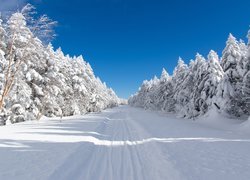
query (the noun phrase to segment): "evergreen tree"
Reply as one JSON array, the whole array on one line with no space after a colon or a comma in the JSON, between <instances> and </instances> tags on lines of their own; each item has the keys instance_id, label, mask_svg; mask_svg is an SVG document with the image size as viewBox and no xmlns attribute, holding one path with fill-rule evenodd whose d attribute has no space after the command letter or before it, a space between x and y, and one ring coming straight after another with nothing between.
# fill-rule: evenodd
<instances>
[{"instance_id":1,"label":"evergreen tree","mask_svg":"<svg viewBox=\"0 0 250 180\"><path fill-rule=\"evenodd\" d=\"M219 61L219 58L216 52L212 50L211 50L209 54L208 55L208 61L206 64L206 73L204 76L202 84L203 84L203 87L201 91L201 99L205 100L204 101L204 103L203 114L205 114L208 110L208 108L214 106L218 108L216 109L220 109L221 108L217 105L220 104L215 100L217 100L218 86L222 78L224 73Z\"/></svg>"},{"instance_id":2,"label":"evergreen tree","mask_svg":"<svg viewBox=\"0 0 250 180\"><path fill-rule=\"evenodd\" d=\"M164 102L170 102L170 99L173 93L172 90L173 89L171 85L172 85L171 80L171 78L167 71L163 68L159 84L159 87L158 87L156 92L155 93L157 97L156 96L157 102L156 107L157 109L161 109L163 111L170 111L170 109L166 103Z\"/></svg>"},{"instance_id":3,"label":"evergreen tree","mask_svg":"<svg viewBox=\"0 0 250 180\"><path fill-rule=\"evenodd\" d=\"M167 71L163 68L161 76L160 81L164 83L165 82L169 81L170 76L169 75Z\"/></svg>"},{"instance_id":4,"label":"evergreen tree","mask_svg":"<svg viewBox=\"0 0 250 180\"><path fill-rule=\"evenodd\" d=\"M191 60L189 66L186 65L180 57L177 67L174 70L173 76L169 77L166 71L164 69L158 84L153 81L145 81L137 93L129 98L129 104L140 107L166 111L171 112L171 111L175 112L183 117L194 118L198 116L203 115L208 112L212 108L216 108L221 111L225 111L230 114L238 116L250 114L250 63L250 30L248 35L249 41L247 46L243 41L239 42L230 34L223 52L221 63L216 52L212 50L209 52L207 61L199 54L197 54L195 60Z\"/></svg>"},{"instance_id":5,"label":"evergreen tree","mask_svg":"<svg viewBox=\"0 0 250 180\"><path fill-rule=\"evenodd\" d=\"M244 107L244 104L240 97L241 97L242 91L242 84L243 78L241 70L242 69L241 65L244 58L244 52L242 52L242 48L240 46L238 41L230 34L226 44L226 46L223 52L221 64L225 73L222 81L220 85L220 89L219 96L222 100L221 103L221 107L226 111L231 114L238 116L244 112L241 111L243 111L242 107Z\"/></svg>"},{"instance_id":6,"label":"evergreen tree","mask_svg":"<svg viewBox=\"0 0 250 180\"><path fill-rule=\"evenodd\" d=\"M8 119L13 123L19 122L27 120L39 119L43 116L53 117L54 116L66 116L80 114L84 114L88 112L99 111L103 109L116 106L120 103L120 99L116 95L114 91L106 86L99 78L95 76L92 68L89 63L85 62L82 56L76 57L65 56L60 47L55 52L51 44L45 47L44 43L37 37L34 36L32 23L27 25L26 18L30 21L29 16L25 16L24 12L11 14L6 24L2 26L2 21L0 21L0 89L1 94L0 99L1 110L0 117L0 124L4 125ZM30 6L26 11L31 12ZM45 30L45 26L38 30ZM31 17L32 21L36 19Z\"/></svg>"}]
</instances>

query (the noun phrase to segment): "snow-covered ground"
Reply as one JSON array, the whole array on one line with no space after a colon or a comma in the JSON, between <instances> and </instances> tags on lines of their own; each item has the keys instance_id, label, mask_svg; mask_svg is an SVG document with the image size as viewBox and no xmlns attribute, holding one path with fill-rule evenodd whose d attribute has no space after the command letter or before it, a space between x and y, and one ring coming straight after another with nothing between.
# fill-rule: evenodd
<instances>
[{"instance_id":1,"label":"snow-covered ground","mask_svg":"<svg viewBox=\"0 0 250 180\"><path fill-rule=\"evenodd\" d=\"M109 180L140 180L144 179L155 180L195 179L199 180L208 179L234 179L249 180L250 174L250 134L247 132L250 126L247 122L242 124L233 120L227 120L212 115L205 119L196 121L181 119L176 118L174 115L147 111L140 109L127 106L123 106L116 108L107 110L101 113L96 113L83 116L78 116L60 119L45 119L38 121L28 122L0 127L0 179L8 180L47 179L56 180L54 179Z\"/></svg>"}]
</instances>

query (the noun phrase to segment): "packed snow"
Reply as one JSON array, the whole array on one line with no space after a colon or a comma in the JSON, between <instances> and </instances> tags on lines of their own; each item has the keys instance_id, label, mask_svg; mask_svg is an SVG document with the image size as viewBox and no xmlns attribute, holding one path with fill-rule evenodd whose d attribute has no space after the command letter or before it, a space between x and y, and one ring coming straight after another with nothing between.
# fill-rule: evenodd
<instances>
[{"instance_id":1,"label":"packed snow","mask_svg":"<svg viewBox=\"0 0 250 180\"><path fill-rule=\"evenodd\" d=\"M83 116L76 116L65 118L44 118L39 121L32 121L0 127L0 179L11 180L16 179L20 180L35 179L62 179L86 180L101 179L114 180L118 179L143 180L150 179L163 180L188 179L192 180L211 179L235 179L248 180L250 176L250 157L249 153L250 145L250 136L249 129L245 128L246 121L243 123L239 120L229 120L217 114L212 113L204 119L199 119L195 121L176 118L173 114L165 114L157 112L146 111L142 109L125 106L122 106L99 113L94 113ZM217 126L214 126L214 117L218 120Z\"/></svg>"}]
</instances>

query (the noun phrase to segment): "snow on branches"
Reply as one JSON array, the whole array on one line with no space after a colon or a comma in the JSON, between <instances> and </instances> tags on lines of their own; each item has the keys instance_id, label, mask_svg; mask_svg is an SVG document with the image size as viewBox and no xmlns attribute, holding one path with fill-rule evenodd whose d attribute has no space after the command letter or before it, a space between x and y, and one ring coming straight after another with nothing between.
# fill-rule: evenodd
<instances>
[{"instance_id":1,"label":"snow on branches","mask_svg":"<svg viewBox=\"0 0 250 180\"><path fill-rule=\"evenodd\" d=\"M246 45L242 40L238 41L230 33L221 60L219 58L216 52L212 50L208 55L207 60L199 54L197 54L195 60L191 60L189 65L186 65L182 59L180 58L172 76L169 76L164 68L159 82L159 78L155 78L149 81L144 81L138 92L129 99L129 105L146 108L178 113L181 117L193 118L205 114L212 108L222 111L234 116L250 115L250 44ZM250 40L250 30L248 34L249 42Z\"/></svg>"},{"instance_id":2,"label":"snow on branches","mask_svg":"<svg viewBox=\"0 0 250 180\"><path fill-rule=\"evenodd\" d=\"M15 12L4 22L0 19L0 111L0 124L4 125L8 120L12 123L28 120L38 119L43 116L68 116L78 114L83 114L88 112L99 111L105 108L116 106L121 102L112 89L108 88L100 79L95 76L91 67L81 56L77 57L72 57L65 55L60 48L55 51L50 43L46 45L54 36L54 27L56 23L45 15L36 18L37 13L32 5L28 4L23 8L21 12Z\"/></svg>"}]
</instances>

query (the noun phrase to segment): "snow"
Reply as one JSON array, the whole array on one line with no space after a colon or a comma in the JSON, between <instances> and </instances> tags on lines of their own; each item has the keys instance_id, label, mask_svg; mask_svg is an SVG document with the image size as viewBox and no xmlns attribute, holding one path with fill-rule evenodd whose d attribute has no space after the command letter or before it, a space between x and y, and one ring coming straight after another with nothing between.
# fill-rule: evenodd
<instances>
[{"instance_id":1,"label":"snow","mask_svg":"<svg viewBox=\"0 0 250 180\"><path fill-rule=\"evenodd\" d=\"M250 146L250 138L249 129L246 128L249 123L231 119L230 121L212 111L202 118L194 121L190 120L177 118L172 114L165 114L157 112L146 111L142 109L125 106L122 106L99 113L94 113L83 116L77 116L61 118L44 118L39 121L27 121L23 123L8 125L0 127L0 179L18 179L22 180L33 179L75 179L73 180L82 179L105 179L109 180L124 179L136 180L153 179L169 179L173 180L178 179L195 179L199 180L204 179L235 179L248 180L250 176L250 156L249 152ZM211 126L216 122L215 119L219 121L220 126Z\"/></svg>"},{"instance_id":2,"label":"snow","mask_svg":"<svg viewBox=\"0 0 250 180\"><path fill-rule=\"evenodd\" d=\"M144 80L137 93L129 98L128 103L133 106L153 110L160 110L166 112L172 112L177 114L181 117L184 117L192 119L203 116L215 106L221 111L228 114L232 117L246 117L250 115L250 104L249 100L250 94L250 45L246 45L243 40L239 41L230 34L225 46L221 59L215 51L211 50L206 58L197 53L195 60L190 60L189 65L185 64L183 60L179 58L178 63L174 70L173 74L169 76L165 69L163 69L161 79L155 78L148 80Z\"/></svg>"},{"instance_id":3,"label":"snow","mask_svg":"<svg viewBox=\"0 0 250 180\"><path fill-rule=\"evenodd\" d=\"M55 22L49 19L46 15L42 15L39 19L35 16L36 12L32 5L28 4L20 12L16 12L4 21L0 20L0 99L3 103L2 111L0 115L0 125L5 125L8 119L13 123L17 123L21 121L32 120L36 120L42 115L51 117L56 116L68 116L78 114L84 114L87 112L96 112L107 108L116 106L121 102L113 90L108 88L94 73L89 63L85 62L82 56L77 57L75 56L64 55L61 49L54 51L52 44L46 45L47 40L54 36L52 27ZM15 115L11 107L17 104L23 107L22 114ZM90 100L92 96L97 97L94 102ZM45 38L46 35L52 35Z\"/></svg>"}]
</instances>

